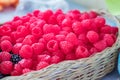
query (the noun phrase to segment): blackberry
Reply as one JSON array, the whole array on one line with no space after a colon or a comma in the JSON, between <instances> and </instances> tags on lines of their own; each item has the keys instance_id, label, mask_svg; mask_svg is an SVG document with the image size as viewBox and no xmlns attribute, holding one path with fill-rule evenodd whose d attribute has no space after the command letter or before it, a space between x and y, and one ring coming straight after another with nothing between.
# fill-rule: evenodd
<instances>
[{"instance_id":1,"label":"blackberry","mask_svg":"<svg viewBox=\"0 0 120 80\"><path fill-rule=\"evenodd\" d=\"M22 58L17 54L11 54L12 58L11 56L11 61L15 64L19 62Z\"/></svg>"}]
</instances>

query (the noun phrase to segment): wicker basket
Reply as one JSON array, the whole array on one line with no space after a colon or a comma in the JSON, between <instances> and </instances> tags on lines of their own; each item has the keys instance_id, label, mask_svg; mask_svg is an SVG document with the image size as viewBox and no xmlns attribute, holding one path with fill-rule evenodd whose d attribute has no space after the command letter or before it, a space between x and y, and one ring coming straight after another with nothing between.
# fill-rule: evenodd
<instances>
[{"instance_id":1,"label":"wicker basket","mask_svg":"<svg viewBox=\"0 0 120 80\"><path fill-rule=\"evenodd\" d=\"M87 58L77 60L65 61L64 61L60 63L51 65L39 71L34 71L20 76L12 77L8 77L1 79L4 80L97 80L104 76L108 73L112 71L115 65L116 60L117 58L117 54L118 56L117 50L120 46L120 29L119 27L118 37L116 43L111 47L107 48L103 51L91 56ZM106 11L98 11L98 12L100 15L116 21L118 27L119 25L120 27L119 22L116 17L111 16L110 14L106 13Z\"/></svg>"}]
</instances>

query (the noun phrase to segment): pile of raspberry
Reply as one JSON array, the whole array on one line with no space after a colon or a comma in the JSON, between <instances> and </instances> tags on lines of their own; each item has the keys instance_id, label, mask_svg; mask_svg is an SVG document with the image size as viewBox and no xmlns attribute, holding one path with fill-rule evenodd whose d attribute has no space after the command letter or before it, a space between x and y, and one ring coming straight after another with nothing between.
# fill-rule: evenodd
<instances>
[{"instance_id":1,"label":"pile of raspberry","mask_svg":"<svg viewBox=\"0 0 120 80\"><path fill-rule=\"evenodd\" d=\"M108 25L106 22L105 18L102 17L94 11L85 12L81 12L78 10L70 10L69 12L65 13L60 9L59 9L54 12L51 10L47 10L43 12L36 10L31 13L28 13L27 15L20 17L16 16L12 21L7 22L1 26L0 27L0 50L1 48L0 57L0 78L2 78L9 75L12 76L17 76L29 72L42 69L52 64L56 64L62 61L69 60L73 60L85 58L102 51L106 48L108 47L112 47L116 40L118 29L117 27Z\"/></svg>"}]
</instances>

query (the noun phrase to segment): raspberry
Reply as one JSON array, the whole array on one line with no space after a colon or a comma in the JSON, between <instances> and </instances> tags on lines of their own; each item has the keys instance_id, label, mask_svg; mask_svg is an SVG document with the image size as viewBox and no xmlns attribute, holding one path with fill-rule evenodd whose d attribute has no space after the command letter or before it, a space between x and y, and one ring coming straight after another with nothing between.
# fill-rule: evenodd
<instances>
[{"instance_id":1,"label":"raspberry","mask_svg":"<svg viewBox=\"0 0 120 80\"><path fill-rule=\"evenodd\" d=\"M0 69L2 74L10 74L11 73L13 69L13 65L12 62L8 61L3 61L0 65Z\"/></svg>"},{"instance_id":2,"label":"raspberry","mask_svg":"<svg viewBox=\"0 0 120 80\"><path fill-rule=\"evenodd\" d=\"M52 65L54 63L55 64L60 62L61 61L60 57L55 55L56 56L52 56L51 61Z\"/></svg>"},{"instance_id":3,"label":"raspberry","mask_svg":"<svg viewBox=\"0 0 120 80\"><path fill-rule=\"evenodd\" d=\"M32 66L32 59L21 59L23 60L19 61L19 65L20 64L22 68L31 68Z\"/></svg>"},{"instance_id":4,"label":"raspberry","mask_svg":"<svg viewBox=\"0 0 120 80\"><path fill-rule=\"evenodd\" d=\"M66 55L66 60L75 60L76 59L76 55L74 53L70 53Z\"/></svg>"},{"instance_id":5,"label":"raspberry","mask_svg":"<svg viewBox=\"0 0 120 80\"><path fill-rule=\"evenodd\" d=\"M12 51L14 54L19 54L19 50L21 49L22 45L22 43L17 43L13 46Z\"/></svg>"},{"instance_id":6,"label":"raspberry","mask_svg":"<svg viewBox=\"0 0 120 80\"><path fill-rule=\"evenodd\" d=\"M31 30L32 35L36 38L40 38L42 35L42 31L40 27L36 27L32 28L32 32Z\"/></svg>"},{"instance_id":7,"label":"raspberry","mask_svg":"<svg viewBox=\"0 0 120 80\"><path fill-rule=\"evenodd\" d=\"M111 26L107 25L105 25L105 26L101 28L100 32L106 34L110 34L111 32Z\"/></svg>"},{"instance_id":8,"label":"raspberry","mask_svg":"<svg viewBox=\"0 0 120 80\"><path fill-rule=\"evenodd\" d=\"M68 33L67 31L60 31L60 33L58 34L66 36Z\"/></svg>"},{"instance_id":9,"label":"raspberry","mask_svg":"<svg viewBox=\"0 0 120 80\"><path fill-rule=\"evenodd\" d=\"M11 31L11 28L7 26L4 26L4 25L0 27L1 36L2 35L10 35Z\"/></svg>"},{"instance_id":10,"label":"raspberry","mask_svg":"<svg viewBox=\"0 0 120 80\"><path fill-rule=\"evenodd\" d=\"M11 72L11 76L18 76L22 74L22 73L19 72L15 70Z\"/></svg>"},{"instance_id":11,"label":"raspberry","mask_svg":"<svg viewBox=\"0 0 120 80\"><path fill-rule=\"evenodd\" d=\"M118 30L118 28L116 27L111 27L111 33L115 35L117 34Z\"/></svg>"},{"instance_id":12,"label":"raspberry","mask_svg":"<svg viewBox=\"0 0 120 80\"><path fill-rule=\"evenodd\" d=\"M56 15L54 16L59 16L60 14L64 14L62 10L63 9L57 9L54 14Z\"/></svg>"},{"instance_id":13,"label":"raspberry","mask_svg":"<svg viewBox=\"0 0 120 80\"><path fill-rule=\"evenodd\" d=\"M89 52L92 54L97 53L99 51L94 47L92 47Z\"/></svg>"},{"instance_id":14,"label":"raspberry","mask_svg":"<svg viewBox=\"0 0 120 80\"><path fill-rule=\"evenodd\" d=\"M105 42L106 40L107 46L111 47L114 43L114 41L113 37L109 34L105 34L104 37Z\"/></svg>"},{"instance_id":15,"label":"raspberry","mask_svg":"<svg viewBox=\"0 0 120 80\"><path fill-rule=\"evenodd\" d=\"M86 38L86 34L81 34L78 36L78 40L84 43L85 44L87 44L89 41L87 37Z\"/></svg>"},{"instance_id":16,"label":"raspberry","mask_svg":"<svg viewBox=\"0 0 120 80\"><path fill-rule=\"evenodd\" d=\"M36 26L41 28L42 30L43 28L43 26L47 23L43 20L39 20L37 25Z\"/></svg>"},{"instance_id":17,"label":"raspberry","mask_svg":"<svg viewBox=\"0 0 120 80\"><path fill-rule=\"evenodd\" d=\"M72 28L75 34L78 34L86 32L85 31L84 27L82 26L81 22L74 22L72 26Z\"/></svg>"},{"instance_id":18,"label":"raspberry","mask_svg":"<svg viewBox=\"0 0 120 80\"><path fill-rule=\"evenodd\" d=\"M85 19L87 20L83 20L81 23L82 25L85 29L86 30L91 30L92 29L92 25L93 21L90 19Z\"/></svg>"},{"instance_id":19,"label":"raspberry","mask_svg":"<svg viewBox=\"0 0 120 80\"><path fill-rule=\"evenodd\" d=\"M24 26L18 26L17 29L17 36L20 37L24 37L29 34L29 30Z\"/></svg>"},{"instance_id":20,"label":"raspberry","mask_svg":"<svg viewBox=\"0 0 120 80\"><path fill-rule=\"evenodd\" d=\"M11 37L9 36L2 36L0 40L1 41L7 40L11 42L12 42Z\"/></svg>"},{"instance_id":21,"label":"raspberry","mask_svg":"<svg viewBox=\"0 0 120 80\"><path fill-rule=\"evenodd\" d=\"M25 23L29 21L30 19L30 17L28 16L22 16L21 19L23 23Z\"/></svg>"},{"instance_id":22,"label":"raspberry","mask_svg":"<svg viewBox=\"0 0 120 80\"><path fill-rule=\"evenodd\" d=\"M90 56L90 54L88 50L86 50L88 49L82 46L78 46L76 49L75 54L77 58L85 58L89 56Z\"/></svg>"},{"instance_id":23,"label":"raspberry","mask_svg":"<svg viewBox=\"0 0 120 80\"><path fill-rule=\"evenodd\" d=\"M60 43L60 47L62 51L66 54L72 51L73 47L73 44L67 41L61 41Z\"/></svg>"},{"instance_id":24,"label":"raspberry","mask_svg":"<svg viewBox=\"0 0 120 80\"><path fill-rule=\"evenodd\" d=\"M0 44L2 51L5 51L10 52L12 49L12 45L10 41L6 40L5 40L0 43Z\"/></svg>"},{"instance_id":25,"label":"raspberry","mask_svg":"<svg viewBox=\"0 0 120 80\"><path fill-rule=\"evenodd\" d=\"M53 15L53 11L51 10L47 10L43 12L44 21L45 19L46 21Z\"/></svg>"},{"instance_id":26,"label":"raspberry","mask_svg":"<svg viewBox=\"0 0 120 80\"><path fill-rule=\"evenodd\" d=\"M12 54L11 58L11 62L15 63L14 64L18 63L21 59L21 57L17 54Z\"/></svg>"},{"instance_id":27,"label":"raspberry","mask_svg":"<svg viewBox=\"0 0 120 80\"><path fill-rule=\"evenodd\" d=\"M57 24L57 20L55 15L53 15L49 17L48 22L50 24Z\"/></svg>"},{"instance_id":28,"label":"raspberry","mask_svg":"<svg viewBox=\"0 0 120 80\"><path fill-rule=\"evenodd\" d=\"M72 32L68 33L65 39L67 41L73 44L74 45L78 45L78 40L76 35Z\"/></svg>"},{"instance_id":29,"label":"raspberry","mask_svg":"<svg viewBox=\"0 0 120 80\"><path fill-rule=\"evenodd\" d=\"M47 44L46 40L44 38L40 38L38 42L41 43L43 43L45 46Z\"/></svg>"},{"instance_id":30,"label":"raspberry","mask_svg":"<svg viewBox=\"0 0 120 80\"><path fill-rule=\"evenodd\" d=\"M46 63L48 62L43 61L39 62L36 68L36 70L39 70L44 68L48 66L50 64Z\"/></svg>"},{"instance_id":31,"label":"raspberry","mask_svg":"<svg viewBox=\"0 0 120 80\"><path fill-rule=\"evenodd\" d=\"M37 60L38 58L38 62L43 61L48 62L49 63L51 59L51 56L47 54L42 54L44 55L38 55Z\"/></svg>"},{"instance_id":32,"label":"raspberry","mask_svg":"<svg viewBox=\"0 0 120 80\"><path fill-rule=\"evenodd\" d=\"M15 16L13 19L13 21L21 20L20 19L20 17L19 16Z\"/></svg>"},{"instance_id":33,"label":"raspberry","mask_svg":"<svg viewBox=\"0 0 120 80\"><path fill-rule=\"evenodd\" d=\"M72 20L69 18L65 18L62 22L62 26L65 27L71 27L72 25Z\"/></svg>"},{"instance_id":34,"label":"raspberry","mask_svg":"<svg viewBox=\"0 0 120 80\"><path fill-rule=\"evenodd\" d=\"M99 36L97 32L93 31L88 31L86 36L91 43L94 43L98 41L99 40Z\"/></svg>"},{"instance_id":35,"label":"raspberry","mask_svg":"<svg viewBox=\"0 0 120 80\"><path fill-rule=\"evenodd\" d=\"M55 37L58 42L59 40L59 42L64 40L65 38L65 36L63 35L59 35L61 34L55 36Z\"/></svg>"},{"instance_id":36,"label":"raspberry","mask_svg":"<svg viewBox=\"0 0 120 80\"><path fill-rule=\"evenodd\" d=\"M40 10L34 10L33 13L34 16L37 17L38 17L38 16L40 12Z\"/></svg>"},{"instance_id":37,"label":"raspberry","mask_svg":"<svg viewBox=\"0 0 120 80\"><path fill-rule=\"evenodd\" d=\"M87 12L83 12L85 13L82 13L79 19L81 21L87 19L91 18L90 17L88 13Z\"/></svg>"},{"instance_id":38,"label":"raspberry","mask_svg":"<svg viewBox=\"0 0 120 80\"><path fill-rule=\"evenodd\" d=\"M57 25L56 25L48 24L50 25L46 24L43 26L43 32L46 33L51 33L58 34L60 30L60 27Z\"/></svg>"},{"instance_id":39,"label":"raspberry","mask_svg":"<svg viewBox=\"0 0 120 80\"><path fill-rule=\"evenodd\" d=\"M58 51L55 52L54 53L53 51L52 56L59 56L61 60L64 60L65 59L65 55L62 53L64 52Z\"/></svg>"},{"instance_id":40,"label":"raspberry","mask_svg":"<svg viewBox=\"0 0 120 80\"><path fill-rule=\"evenodd\" d=\"M57 51L58 49L58 42L55 40L50 40L47 44L47 49L51 52Z\"/></svg>"},{"instance_id":41,"label":"raspberry","mask_svg":"<svg viewBox=\"0 0 120 80\"><path fill-rule=\"evenodd\" d=\"M92 18L96 18L98 14L94 11L90 11L89 13L89 17Z\"/></svg>"},{"instance_id":42,"label":"raspberry","mask_svg":"<svg viewBox=\"0 0 120 80\"><path fill-rule=\"evenodd\" d=\"M33 51L31 46L27 45L23 45L19 51L19 55L23 58L26 58L27 59L32 57L33 55Z\"/></svg>"},{"instance_id":43,"label":"raspberry","mask_svg":"<svg viewBox=\"0 0 120 80\"><path fill-rule=\"evenodd\" d=\"M23 73L27 73L33 71L28 68L24 68L26 69L23 69L22 73L25 74Z\"/></svg>"},{"instance_id":44,"label":"raspberry","mask_svg":"<svg viewBox=\"0 0 120 80\"><path fill-rule=\"evenodd\" d=\"M23 68L22 67L19 63L14 65L14 70L20 73L22 73Z\"/></svg>"},{"instance_id":45,"label":"raspberry","mask_svg":"<svg viewBox=\"0 0 120 80\"><path fill-rule=\"evenodd\" d=\"M11 28L12 30L16 30L19 25L22 25L22 20L18 20L13 22L12 23L12 27Z\"/></svg>"},{"instance_id":46,"label":"raspberry","mask_svg":"<svg viewBox=\"0 0 120 80\"><path fill-rule=\"evenodd\" d=\"M5 61L10 61L11 57L10 53L6 52L0 52L0 62Z\"/></svg>"},{"instance_id":47,"label":"raspberry","mask_svg":"<svg viewBox=\"0 0 120 80\"><path fill-rule=\"evenodd\" d=\"M94 46L99 52L103 50L107 47L107 45L105 41L101 40L102 41L99 41L93 44Z\"/></svg>"},{"instance_id":48,"label":"raspberry","mask_svg":"<svg viewBox=\"0 0 120 80\"><path fill-rule=\"evenodd\" d=\"M72 28L70 27L62 27L62 31L72 32Z\"/></svg>"},{"instance_id":49,"label":"raspberry","mask_svg":"<svg viewBox=\"0 0 120 80\"><path fill-rule=\"evenodd\" d=\"M55 39L55 35L52 33L47 33L49 34L44 34L43 37L43 39L47 41L48 42L50 40Z\"/></svg>"},{"instance_id":50,"label":"raspberry","mask_svg":"<svg viewBox=\"0 0 120 80\"><path fill-rule=\"evenodd\" d=\"M31 45L36 42L36 40L34 36L32 35L27 35L23 41L22 43L25 45Z\"/></svg>"},{"instance_id":51,"label":"raspberry","mask_svg":"<svg viewBox=\"0 0 120 80\"><path fill-rule=\"evenodd\" d=\"M24 39L25 38L18 38L16 41L16 43L22 43Z\"/></svg>"},{"instance_id":52,"label":"raspberry","mask_svg":"<svg viewBox=\"0 0 120 80\"><path fill-rule=\"evenodd\" d=\"M43 43L35 43L31 45L33 46L32 47L34 55L36 55L40 54L44 51L45 47Z\"/></svg>"},{"instance_id":53,"label":"raspberry","mask_svg":"<svg viewBox=\"0 0 120 80\"><path fill-rule=\"evenodd\" d=\"M62 25L62 21L65 19L65 15L63 14L59 14L57 17L57 23L60 25Z\"/></svg>"},{"instance_id":54,"label":"raspberry","mask_svg":"<svg viewBox=\"0 0 120 80\"><path fill-rule=\"evenodd\" d=\"M105 20L105 19L101 17L97 17L94 19L94 23L99 27L100 27L104 26L106 21Z\"/></svg>"}]
</instances>

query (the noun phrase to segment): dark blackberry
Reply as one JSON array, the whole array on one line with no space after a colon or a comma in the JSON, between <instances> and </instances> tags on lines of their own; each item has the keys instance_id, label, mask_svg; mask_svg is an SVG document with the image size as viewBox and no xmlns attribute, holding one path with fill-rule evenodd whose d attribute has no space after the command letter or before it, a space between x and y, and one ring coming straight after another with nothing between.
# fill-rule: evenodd
<instances>
[{"instance_id":1,"label":"dark blackberry","mask_svg":"<svg viewBox=\"0 0 120 80\"><path fill-rule=\"evenodd\" d=\"M11 54L12 58L11 56L11 61L15 64L19 62L22 58L17 54Z\"/></svg>"},{"instance_id":2,"label":"dark blackberry","mask_svg":"<svg viewBox=\"0 0 120 80\"><path fill-rule=\"evenodd\" d=\"M4 78L5 76L5 74L4 76L1 72L0 75L0 79Z\"/></svg>"}]
</instances>

